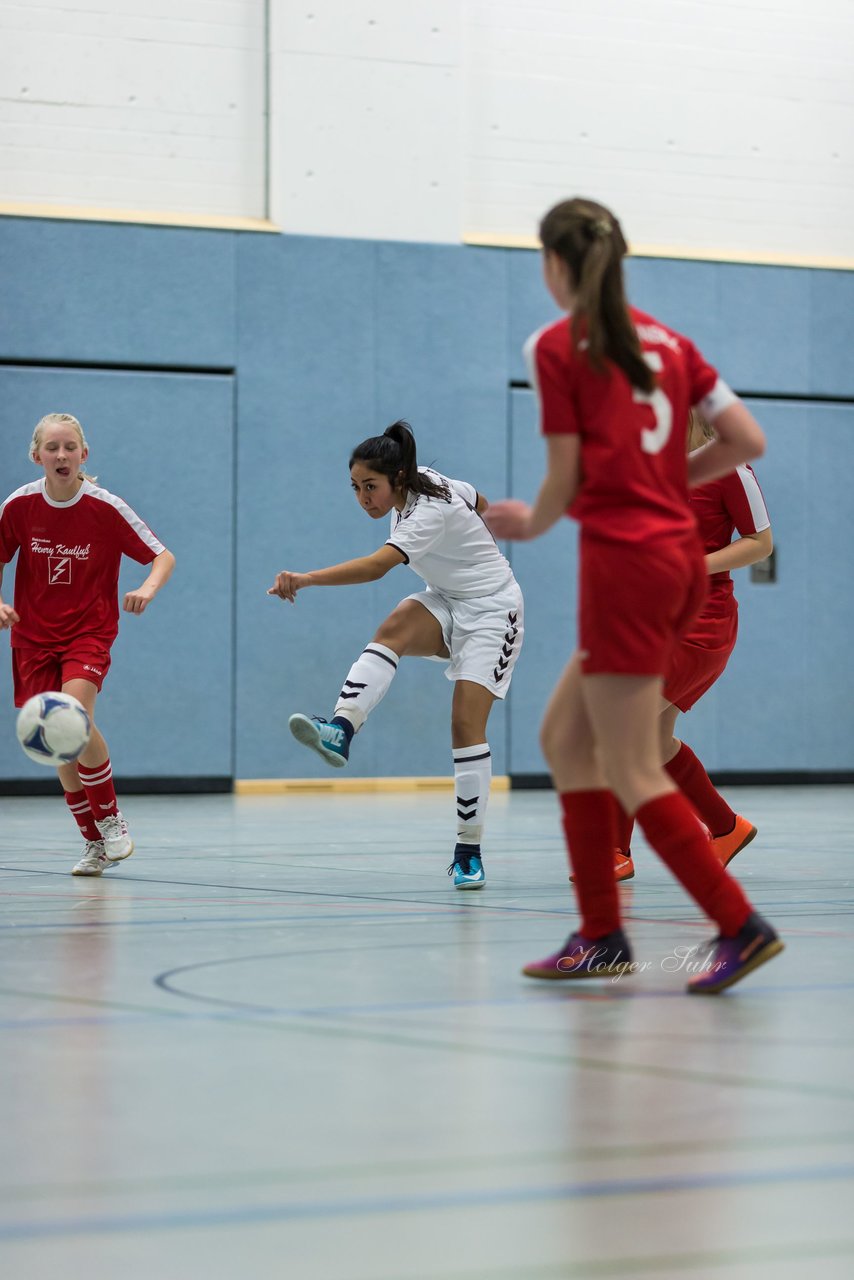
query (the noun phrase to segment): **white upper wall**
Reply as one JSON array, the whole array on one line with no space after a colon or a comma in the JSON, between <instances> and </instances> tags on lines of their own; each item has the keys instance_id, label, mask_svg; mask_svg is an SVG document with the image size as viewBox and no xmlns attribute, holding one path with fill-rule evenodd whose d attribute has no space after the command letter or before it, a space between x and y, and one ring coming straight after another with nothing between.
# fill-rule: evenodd
<instances>
[{"instance_id":1,"label":"white upper wall","mask_svg":"<svg viewBox=\"0 0 854 1280\"><path fill-rule=\"evenodd\" d=\"M271 0L271 216L286 232L406 240L458 242L462 231L462 169L461 0L303 0Z\"/></svg>"},{"instance_id":2,"label":"white upper wall","mask_svg":"<svg viewBox=\"0 0 854 1280\"><path fill-rule=\"evenodd\" d=\"M265 59L264 0L0 0L0 202L263 217L265 195Z\"/></svg>"},{"instance_id":3,"label":"white upper wall","mask_svg":"<svg viewBox=\"0 0 854 1280\"><path fill-rule=\"evenodd\" d=\"M540 214L555 200L570 194L591 195L614 207L634 245L749 255L854 257L854 5L848 0L602 0L472 0L468 7L466 96L465 233L503 239L533 234Z\"/></svg>"},{"instance_id":4,"label":"white upper wall","mask_svg":"<svg viewBox=\"0 0 854 1280\"><path fill-rule=\"evenodd\" d=\"M540 213L567 194L589 194L614 206L635 249L737 258L854 261L854 3L850 0L454 0L194 0L0 0L0 208L12 202L261 218L268 214L284 231L306 234L431 241L532 242ZM265 73L268 65L271 109L268 140Z\"/></svg>"}]
</instances>

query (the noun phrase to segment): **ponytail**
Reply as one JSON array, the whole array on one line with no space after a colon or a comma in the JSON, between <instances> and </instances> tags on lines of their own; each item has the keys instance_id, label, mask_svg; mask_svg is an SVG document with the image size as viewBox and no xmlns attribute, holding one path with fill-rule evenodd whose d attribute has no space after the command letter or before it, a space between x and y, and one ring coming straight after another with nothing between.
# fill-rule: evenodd
<instances>
[{"instance_id":1,"label":"ponytail","mask_svg":"<svg viewBox=\"0 0 854 1280\"><path fill-rule=\"evenodd\" d=\"M573 348L586 351L593 369L603 372L606 360L610 360L621 369L634 387L646 393L652 392L656 384L655 375L646 362L628 308L622 276L622 259L628 249L619 222L606 207L591 200L576 198L559 203L546 214L540 223L540 237L544 250L557 254L567 265L575 299L570 325Z\"/></svg>"},{"instance_id":2,"label":"ponytail","mask_svg":"<svg viewBox=\"0 0 854 1280\"><path fill-rule=\"evenodd\" d=\"M410 491L449 502L451 494L445 484L432 478L418 468L415 440L410 424L403 420L398 420L386 429L382 436L370 437L362 442L353 449L348 465L351 470L355 462L361 462L367 465L374 471L387 477L394 488L405 492Z\"/></svg>"}]
</instances>

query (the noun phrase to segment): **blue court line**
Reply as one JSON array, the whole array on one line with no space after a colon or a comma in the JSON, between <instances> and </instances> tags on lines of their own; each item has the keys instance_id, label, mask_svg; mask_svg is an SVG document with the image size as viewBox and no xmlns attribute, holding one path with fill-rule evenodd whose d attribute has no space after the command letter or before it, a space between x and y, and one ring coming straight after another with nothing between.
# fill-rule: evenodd
<instances>
[{"instance_id":1,"label":"blue court line","mask_svg":"<svg viewBox=\"0 0 854 1280\"><path fill-rule=\"evenodd\" d=\"M289 889L266 886L156 879L145 877L132 877L116 871L98 883L157 885L172 887L190 887L196 889L220 889L236 892L256 893L263 895L307 899L306 905L312 905L314 899L348 902L370 902L415 907L449 909L447 897L443 894L444 901L407 896L343 892L327 892L305 889ZM505 906L483 900L483 906L478 906L465 895L466 901L460 901L461 895L456 896L455 912L476 910L487 913L524 913L534 916L563 916L572 913L574 906L568 893L566 908L557 909ZM69 873L11 866L0 866L0 871L67 879ZM428 891L438 895L443 890L437 889ZM180 900L176 900L176 907L180 905Z\"/></svg>"},{"instance_id":2,"label":"blue court line","mask_svg":"<svg viewBox=\"0 0 854 1280\"><path fill-rule=\"evenodd\" d=\"M454 908L445 902L421 898L345 892L326 892L304 889L286 889L267 886L255 886L133 877L117 872L101 883L156 885L202 889L223 889L232 892L249 892L263 895L305 898L309 907L314 899L392 904L448 913L473 910L486 915L526 915L532 918L575 917L575 904L567 894L566 905L554 908L496 903L484 898L478 899L481 905L456 899ZM701 918L686 918L678 913L691 901L654 904L659 910L677 913L675 918L669 915L663 916L634 915L630 910L623 912L627 922L709 929L709 923ZM780 905L788 911L792 908L826 906L835 908L834 914L847 917L847 913L839 908L854 905L854 900L832 899L788 899ZM66 878L68 873L0 865L0 871ZM178 898L175 902L176 910L182 906ZM522 892L515 887L510 887L513 893ZM548 892L541 888L537 892Z\"/></svg>"},{"instance_id":3,"label":"blue court line","mask_svg":"<svg viewBox=\"0 0 854 1280\"><path fill-rule=\"evenodd\" d=\"M416 1195L308 1201L291 1204L275 1203L188 1211L97 1216L0 1224L0 1241L36 1240L87 1235L174 1230L398 1214L402 1213L448 1211L625 1196L667 1195L682 1192L709 1191L751 1186L764 1187L797 1183L839 1182L854 1179L854 1163L771 1170L583 1182L574 1181L535 1187L461 1189Z\"/></svg>"},{"instance_id":4,"label":"blue court line","mask_svg":"<svg viewBox=\"0 0 854 1280\"><path fill-rule=\"evenodd\" d=\"M63 933L75 930L129 928L184 924L195 925L224 924L261 926L265 924L298 923L307 926L319 921L347 922L364 920L396 922L457 916L455 908L447 907L431 912L419 910L390 913L378 911L374 912L333 913L308 916L304 914L281 917L262 916L202 917L189 919L178 919L171 917L148 919L69 921L60 920L42 923L0 924L0 933L8 931L24 937L28 932L53 930ZM178 900L175 904L175 912L187 912L187 907ZM247 904L247 910L253 910L252 904Z\"/></svg>"},{"instance_id":5,"label":"blue court line","mask_svg":"<svg viewBox=\"0 0 854 1280\"><path fill-rule=\"evenodd\" d=\"M304 889L288 889L266 886L156 879L145 877L132 877L118 872L103 883L158 885L188 887L199 889L223 889L233 892L248 892L266 895L328 900L385 903L428 908L447 908L445 904L432 899L346 892L328 892ZM454 910L475 910L487 914L522 914L542 918L571 916L575 915L575 905L568 894L565 907L556 908L504 905L481 898L482 905L460 900ZM626 920L656 924L676 924L687 927L708 927L707 922L683 918L633 917L630 911L625 913ZM805 899L786 900L783 905L788 909L795 907L833 906L838 909L842 906L854 906L854 900L833 898L825 900ZM68 872L52 871L26 867L0 866L0 871L67 878ZM658 904L661 910L678 911L687 904ZM515 894L523 890L509 886ZM546 893L545 888L535 891ZM438 889L429 892L439 893ZM846 914L837 910L837 914Z\"/></svg>"},{"instance_id":6,"label":"blue court line","mask_svg":"<svg viewBox=\"0 0 854 1280\"><path fill-rule=\"evenodd\" d=\"M361 921L395 924L406 922L426 923L456 918L464 904L449 906L412 904L411 911L342 911L327 913L289 915L282 917L253 914L224 917L179 917L178 913L187 913L188 907L177 899L174 905L175 916L144 919L128 919L82 920L59 918L53 921L9 923L0 923L0 934L7 932L23 937L33 932L66 934L73 931L131 929L161 927L222 925L255 928L282 923L296 923L309 928L317 922L332 921L341 925ZM668 919L636 915L627 911L623 916L625 923L698 929L710 936L713 926L706 920ZM495 906L480 908L486 919L492 912L496 919L516 913L534 919L547 916L566 916L566 912ZM799 929L796 938L833 937L846 940L850 935L838 930L830 934L826 931L812 932ZM70 895L67 903L76 907L84 899L75 899ZM797 920L809 919L810 912L799 912ZM830 919L847 913L834 912L833 917L818 915L817 919ZM247 913L254 911L253 904L247 903L244 908ZM64 904L57 908L58 914L68 909ZM780 922L781 913L775 911L775 921ZM106 897L97 902L107 902Z\"/></svg>"}]
</instances>

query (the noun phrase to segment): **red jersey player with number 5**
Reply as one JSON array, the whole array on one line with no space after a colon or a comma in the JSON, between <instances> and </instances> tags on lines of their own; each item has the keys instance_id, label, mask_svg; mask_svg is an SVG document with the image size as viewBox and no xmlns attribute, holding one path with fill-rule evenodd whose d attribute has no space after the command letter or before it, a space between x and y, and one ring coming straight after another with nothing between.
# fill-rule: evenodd
<instances>
[{"instance_id":1,"label":"red jersey player with number 5","mask_svg":"<svg viewBox=\"0 0 854 1280\"><path fill-rule=\"evenodd\" d=\"M29 457L45 470L42 479L15 490L0 507L0 585L3 567L18 553L14 607L0 600L0 630L11 627L15 705L20 706L36 693L59 689L76 697L86 708L93 726L89 742L77 761L57 769L67 803L86 841L82 859L73 867L73 874L95 876L132 853L134 845L117 803L107 743L93 722L95 701L110 664L110 650L118 631L118 575L123 554L152 569L140 587L124 595L124 611L141 614L172 573L175 559L124 501L99 486L81 469L89 450L79 421L69 414L59 413L43 417L34 430Z\"/></svg>"},{"instance_id":2,"label":"red jersey player with number 5","mask_svg":"<svg viewBox=\"0 0 854 1280\"><path fill-rule=\"evenodd\" d=\"M658 725L663 681L675 642L699 610L707 590L703 553L689 504L688 487L711 481L764 452L764 435L755 420L689 340L626 304L621 262L627 248L619 223L605 206L576 198L554 206L540 224L545 280L554 300L569 316L533 334L525 348L548 448L548 469L533 509L514 499L493 505L485 518L499 538L528 539L540 536L568 510L581 523L578 648L553 691L541 731L542 746L559 796L581 918L580 927L558 951L523 968L528 976L559 980L614 976L633 970L631 950L621 927L613 863L618 813L609 785L627 813L634 816L652 847L720 931L708 960L687 984L691 994L717 994L778 953L783 946L772 927L754 912L739 885L723 868L692 808L663 768ZM715 428L718 438L686 461L686 433L690 407L697 406Z\"/></svg>"}]
</instances>

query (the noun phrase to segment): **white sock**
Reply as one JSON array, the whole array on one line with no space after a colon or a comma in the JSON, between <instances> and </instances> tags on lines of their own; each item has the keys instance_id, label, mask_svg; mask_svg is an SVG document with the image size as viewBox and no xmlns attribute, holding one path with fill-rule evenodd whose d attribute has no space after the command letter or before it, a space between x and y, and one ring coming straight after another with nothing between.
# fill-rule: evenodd
<instances>
[{"instance_id":1,"label":"white sock","mask_svg":"<svg viewBox=\"0 0 854 1280\"><path fill-rule=\"evenodd\" d=\"M488 743L453 749L457 814L457 843L479 845L481 841L492 776L492 760Z\"/></svg>"},{"instance_id":2,"label":"white sock","mask_svg":"<svg viewBox=\"0 0 854 1280\"><path fill-rule=\"evenodd\" d=\"M386 646L372 641L351 667L334 709L334 715L348 718L358 733L367 717L385 695L397 671L399 656Z\"/></svg>"}]
</instances>

